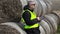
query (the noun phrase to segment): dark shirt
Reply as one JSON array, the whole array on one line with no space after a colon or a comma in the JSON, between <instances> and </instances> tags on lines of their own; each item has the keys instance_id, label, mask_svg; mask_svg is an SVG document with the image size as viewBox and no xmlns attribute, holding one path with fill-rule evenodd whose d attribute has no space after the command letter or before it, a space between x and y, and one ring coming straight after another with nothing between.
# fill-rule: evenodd
<instances>
[{"instance_id":1,"label":"dark shirt","mask_svg":"<svg viewBox=\"0 0 60 34\"><path fill-rule=\"evenodd\" d=\"M31 16L30 12L29 11L25 11L22 16L25 21L26 24L28 25L32 25L39 22L38 21L37 19L30 20ZM34 11L32 10L30 10L27 4L24 8L24 10L28 9L29 10L32 12Z\"/></svg>"}]
</instances>

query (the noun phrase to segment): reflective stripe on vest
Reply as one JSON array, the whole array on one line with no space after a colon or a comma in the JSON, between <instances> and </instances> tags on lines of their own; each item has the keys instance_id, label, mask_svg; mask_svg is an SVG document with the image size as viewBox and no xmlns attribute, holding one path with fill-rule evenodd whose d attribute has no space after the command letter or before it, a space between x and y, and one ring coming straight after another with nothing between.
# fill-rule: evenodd
<instances>
[{"instance_id":1,"label":"reflective stripe on vest","mask_svg":"<svg viewBox=\"0 0 60 34\"><path fill-rule=\"evenodd\" d=\"M26 11L29 11L31 15L30 21L31 20L32 20L36 18L36 13L34 11L32 12L29 10L24 10L23 13ZM40 25L37 23L31 26L27 25L24 26L25 29L29 29L38 27ZM25 23L24 19L22 17L21 21L24 23Z\"/></svg>"}]
</instances>

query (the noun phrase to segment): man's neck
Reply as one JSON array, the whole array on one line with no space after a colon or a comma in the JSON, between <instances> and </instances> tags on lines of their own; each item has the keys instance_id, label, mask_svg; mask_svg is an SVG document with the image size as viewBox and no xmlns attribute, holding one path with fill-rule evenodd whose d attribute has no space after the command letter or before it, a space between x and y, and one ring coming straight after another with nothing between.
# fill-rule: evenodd
<instances>
[{"instance_id":1,"label":"man's neck","mask_svg":"<svg viewBox=\"0 0 60 34\"><path fill-rule=\"evenodd\" d=\"M33 9L29 8L30 11L33 11Z\"/></svg>"}]
</instances>

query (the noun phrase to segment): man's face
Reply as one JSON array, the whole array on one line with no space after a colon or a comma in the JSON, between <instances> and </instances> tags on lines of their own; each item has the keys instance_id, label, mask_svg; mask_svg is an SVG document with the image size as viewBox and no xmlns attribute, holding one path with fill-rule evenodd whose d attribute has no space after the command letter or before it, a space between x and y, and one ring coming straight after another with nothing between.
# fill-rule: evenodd
<instances>
[{"instance_id":1,"label":"man's face","mask_svg":"<svg viewBox=\"0 0 60 34\"><path fill-rule=\"evenodd\" d=\"M29 4L30 9L34 10L35 8L35 4Z\"/></svg>"}]
</instances>

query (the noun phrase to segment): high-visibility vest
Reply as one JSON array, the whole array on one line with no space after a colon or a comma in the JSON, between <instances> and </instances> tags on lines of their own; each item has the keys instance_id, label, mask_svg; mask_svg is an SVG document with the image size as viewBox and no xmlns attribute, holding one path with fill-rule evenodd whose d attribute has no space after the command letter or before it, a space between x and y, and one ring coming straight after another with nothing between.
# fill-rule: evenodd
<instances>
[{"instance_id":1,"label":"high-visibility vest","mask_svg":"<svg viewBox=\"0 0 60 34\"><path fill-rule=\"evenodd\" d=\"M37 23L33 25L29 25L25 24L24 29L29 29L38 27L40 25ZM24 10L23 13L26 11L29 11L31 15L30 21L31 20L32 20L36 18L36 13L34 11L32 12L29 10ZM25 21L22 17L21 20L21 22L25 23Z\"/></svg>"}]
</instances>

